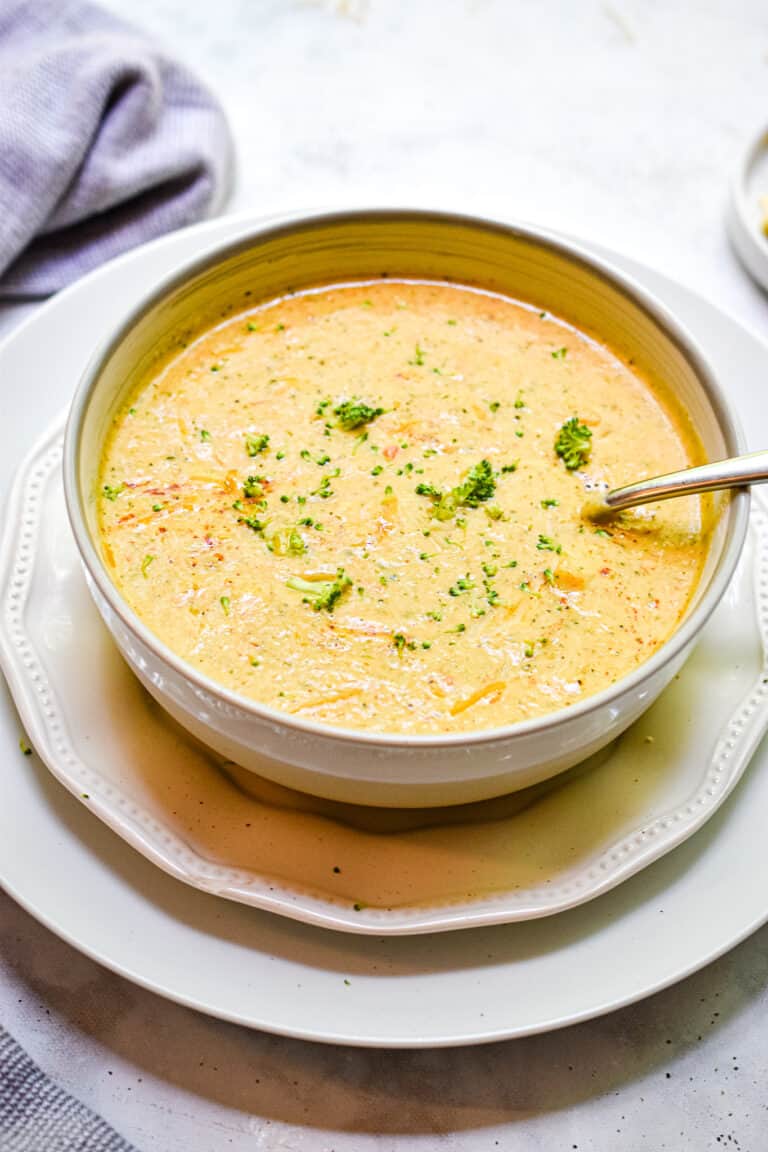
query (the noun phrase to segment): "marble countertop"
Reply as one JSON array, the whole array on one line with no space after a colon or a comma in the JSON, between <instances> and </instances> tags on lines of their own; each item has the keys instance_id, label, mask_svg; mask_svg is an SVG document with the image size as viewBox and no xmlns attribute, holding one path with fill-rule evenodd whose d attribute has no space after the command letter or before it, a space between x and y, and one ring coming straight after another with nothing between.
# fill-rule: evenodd
<instances>
[{"instance_id":1,"label":"marble countertop","mask_svg":"<svg viewBox=\"0 0 768 1152\"><path fill-rule=\"evenodd\" d=\"M230 114L240 161L230 208L255 211L345 203L434 204L526 219L599 241L655 266L697 290L768 338L768 301L741 270L727 243L722 222L729 177L746 138L768 114L768 8L757 0L651 0L294 0L111 0L110 7L142 23L209 80ZM395 1053L333 1048L254 1033L209 1019L144 992L82 957L2 896L0 903L0 1002L3 1021L47 1072L101 1114L141 1149L157 1152L282 1149L305 1152L531 1149L623 1152L768 1148L768 1029L768 927L686 982L635 1006L555 1034L473 1049Z\"/></svg>"}]
</instances>

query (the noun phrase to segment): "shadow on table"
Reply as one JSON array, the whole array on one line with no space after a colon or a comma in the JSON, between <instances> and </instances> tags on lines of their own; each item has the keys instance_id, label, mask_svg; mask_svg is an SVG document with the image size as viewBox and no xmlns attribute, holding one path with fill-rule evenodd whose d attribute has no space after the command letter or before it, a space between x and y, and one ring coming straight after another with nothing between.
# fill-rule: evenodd
<instances>
[{"instance_id":1,"label":"shadow on table","mask_svg":"<svg viewBox=\"0 0 768 1152\"><path fill-rule=\"evenodd\" d=\"M277 1037L219 1022L164 1000L107 971L55 937L4 897L0 917L7 962L15 971L17 981L71 1027L89 1035L138 1070L223 1107L283 1123L363 1133L437 1133L490 1126L544 1112L562 1110L587 1099L609 1093L666 1066L728 1020L742 1013L768 982L768 928L688 980L639 1004L555 1033L472 1048L407 1051L351 1049ZM93 819L88 846L97 853L109 851L110 866L151 900L165 902L176 917L191 917L202 896L162 875L123 844ZM249 909L236 909L245 917L258 919L259 948L279 953L281 938L290 952L300 938L307 963L322 965L325 951L338 968L340 941L336 934L285 922ZM462 932L460 948L450 950L450 967L482 964L486 948L490 964L521 957L513 935L501 928ZM583 913L577 920L566 915L539 923L534 951L561 946L568 933L584 934L593 928ZM424 970L439 970L440 958L425 937L387 943L395 960L401 943L411 972L422 959ZM82 810L42 769L40 787L65 823L78 820ZM342 957L346 972L369 968L370 939L344 936ZM684 847L687 853L704 850L708 830Z\"/></svg>"},{"instance_id":2,"label":"shadow on table","mask_svg":"<svg viewBox=\"0 0 768 1152\"><path fill-rule=\"evenodd\" d=\"M0 898L0 922L6 942L15 937L6 950L21 982L69 1027L89 1035L137 1070L225 1108L285 1124L373 1134L436 1134L496 1125L568 1108L585 1100L611 1093L656 1069L658 1073L724 1023L743 1012L768 983L768 927L700 973L640 1004L555 1033L471 1048L400 1051L343 1048L278 1037L219 1022L162 999L105 970L53 936L4 896Z\"/></svg>"}]
</instances>

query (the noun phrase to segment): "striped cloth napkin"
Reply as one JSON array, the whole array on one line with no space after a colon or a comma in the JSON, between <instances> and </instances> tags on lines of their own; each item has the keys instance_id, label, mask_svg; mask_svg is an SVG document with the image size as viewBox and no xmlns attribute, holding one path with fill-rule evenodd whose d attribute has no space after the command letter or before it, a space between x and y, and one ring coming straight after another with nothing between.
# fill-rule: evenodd
<instances>
[{"instance_id":1,"label":"striped cloth napkin","mask_svg":"<svg viewBox=\"0 0 768 1152\"><path fill-rule=\"evenodd\" d=\"M214 213L223 203L230 181L232 149L227 122L217 101L198 79L142 34L111 14L83 0L0 0L0 300L43 298L116 255L140 243Z\"/></svg>"},{"instance_id":2,"label":"striped cloth napkin","mask_svg":"<svg viewBox=\"0 0 768 1152\"><path fill-rule=\"evenodd\" d=\"M223 111L205 86L138 31L90 3L79 0L0 0L0 300L44 298L126 249L216 212L226 198L232 166L231 139ZM0 1149L4 1152L133 1152L132 1147L89 1109L55 1085L0 1025Z\"/></svg>"},{"instance_id":3,"label":"striped cloth napkin","mask_svg":"<svg viewBox=\"0 0 768 1152\"><path fill-rule=\"evenodd\" d=\"M0 1149L4 1152L135 1152L134 1148L88 1108L55 1085L28 1056L13 1038L0 1025Z\"/></svg>"}]
</instances>

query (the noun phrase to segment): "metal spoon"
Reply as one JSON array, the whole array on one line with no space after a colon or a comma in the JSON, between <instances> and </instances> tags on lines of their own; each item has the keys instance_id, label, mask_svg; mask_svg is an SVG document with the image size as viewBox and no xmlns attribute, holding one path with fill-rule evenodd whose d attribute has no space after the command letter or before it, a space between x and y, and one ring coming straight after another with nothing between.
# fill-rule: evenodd
<instances>
[{"instance_id":1,"label":"metal spoon","mask_svg":"<svg viewBox=\"0 0 768 1152\"><path fill-rule=\"evenodd\" d=\"M607 491L602 495L589 501L584 510L585 514L591 518L604 517L622 510L653 501L735 487L741 487L768 481L768 449L745 455L713 462L660 476L648 478L625 486Z\"/></svg>"}]
</instances>

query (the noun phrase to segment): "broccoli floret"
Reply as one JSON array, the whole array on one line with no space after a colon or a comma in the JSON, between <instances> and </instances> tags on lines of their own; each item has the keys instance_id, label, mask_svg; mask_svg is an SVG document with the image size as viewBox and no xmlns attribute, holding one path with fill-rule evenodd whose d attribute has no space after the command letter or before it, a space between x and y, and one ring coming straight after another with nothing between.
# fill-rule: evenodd
<instances>
[{"instance_id":1,"label":"broccoli floret","mask_svg":"<svg viewBox=\"0 0 768 1152\"><path fill-rule=\"evenodd\" d=\"M475 508L482 502L486 501L494 495L496 487L496 480L490 463L487 459L483 459L471 469L463 482L443 494L431 484L421 483L416 487L417 494L428 496L433 500L435 517L440 520L449 520L460 506Z\"/></svg>"},{"instance_id":2,"label":"broccoli floret","mask_svg":"<svg viewBox=\"0 0 768 1152\"><path fill-rule=\"evenodd\" d=\"M239 517L238 523L243 523L253 531L257 533L262 533L266 527L266 522L260 520L255 516L250 516L248 517Z\"/></svg>"},{"instance_id":3,"label":"broccoli floret","mask_svg":"<svg viewBox=\"0 0 768 1152\"><path fill-rule=\"evenodd\" d=\"M442 493L432 484L422 482L417 485L415 490L417 494L424 495L439 501L442 497Z\"/></svg>"},{"instance_id":4,"label":"broccoli floret","mask_svg":"<svg viewBox=\"0 0 768 1152\"><path fill-rule=\"evenodd\" d=\"M257 476L248 476L243 486L243 493L244 497L249 498L259 497L263 495L262 482L262 477Z\"/></svg>"},{"instance_id":5,"label":"broccoli floret","mask_svg":"<svg viewBox=\"0 0 768 1152\"><path fill-rule=\"evenodd\" d=\"M384 412L384 408L374 408L358 399L354 398L344 401L334 408L334 413L339 419L339 425L345 430L351 431L372 421Z\"/></svg>"},{"instance_id":6,"label":"broccoli floret","mask_svg":"<svg viewBox=\"0 0 768 1152\"><path fill-rule=\"evenodd\" d=\"M469 507L477 507L479 503L490 499L495 493L496 483L491 465L487 459L483 459L471 469L464 483L460 486L461 496L460 504Z\"/></svg>"},{"instance_id":7,"label":"broccoli floret","mask_svg":"<svg viewBox=\"0 0 768 1152\"><path fill-rule=\"evenodd\" d=\"M268 447L270 439L269 434L252 435L250 434L245 437L245 445L246 451L249 457L254 457L266 451Z\"/></svg>"},{"instance_id":8,"label":"broccoli floret","mask_svg":"<svg viewBox=\"0 0 768 1152\"><path fill-rule=\"evenodd\" d=\"M288 553L294 555L301 555L307 550L302 536L296 529L292 529L289 534L287 549Z\"/></svg>"},{"instance_id":9,"label":"broccoli floret","mask_svg":"<svg viewBox=\"0 0 768 1152\"><path fill-rule=\"evenodd\" d=\"M273 533L267 541L267 546L270 551L279 555L303 555L306 551L306 544L300 532L295 527L285 527Z\"/></svg>"},{"instance_id":10,"label":"broccoli floret","mask_svg":"<svg viewBox=\"0 0 768 1152\"><path fill-rule=\"evenodd\" d=\"M121 483L116 486L112 486L105 484L102 489L104 497L109 500L114 502L120 494L124 491L125 485Z\"/></svg>"},{"instance_id":11,"label":"broccoli floret","mask_svg":"<svg viewBox=\"0 0 768 1152\"><path fill-rule=\"evenodd\" d=\"M573 470L581 468L589 459L591 451L591 442L592 432L586 424L580 423L578 416L574 416L563 424L554 443L554 449L557 455L563 459L566 469Z\"/></svg>"},{"instance_id":12,"label":"broccoli floret","mask_svg":"<svg viewBox=\"0 0 768 1152\"><path fill-rule=\"evenodd\" d=\"M298 577L290 577L286 583L289 588L304 593L303 602L311 604L315 611L323 610L332 612L337 602L345 591L352 585L352 580L345 574L344 569L339 569L334 580L322 581L308 581Z\"/></svg>"}]
</instances>

